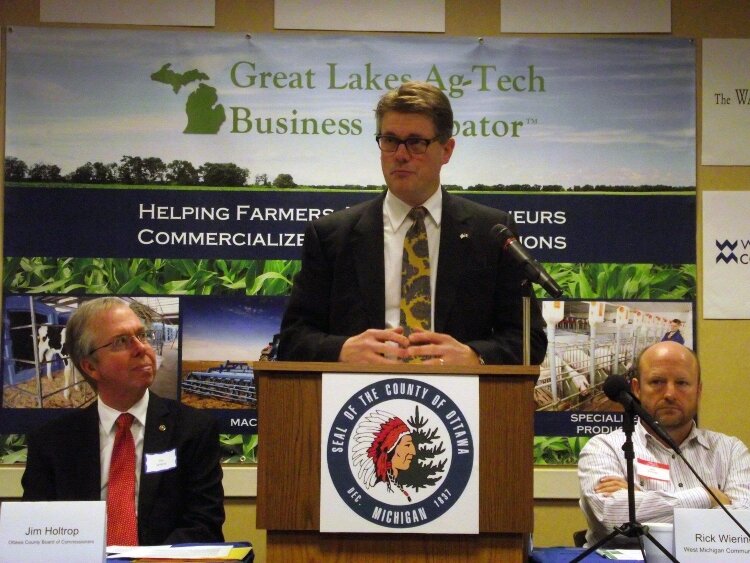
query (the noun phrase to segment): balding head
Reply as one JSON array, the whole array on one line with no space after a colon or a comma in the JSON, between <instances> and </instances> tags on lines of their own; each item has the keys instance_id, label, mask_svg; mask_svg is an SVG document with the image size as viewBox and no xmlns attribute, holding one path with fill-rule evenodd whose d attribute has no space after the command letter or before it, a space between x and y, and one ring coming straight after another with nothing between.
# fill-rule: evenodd
<instances>
[{"instance_id":1,"label":"balding head","mask_svg":"<svg viewBox=\"0 0 750 563\"><path fill-rule=\"evenodd\" d=\"M674 341L663 341L652 345L643 350L639 356L636 365L637 369L636 378L646 371L656 361L666 361L673 362L677 365L683 365L689 368L691 372L696 374L699 383L701 379L700 363L694 351Z\"/></svg>"}]
</instances>

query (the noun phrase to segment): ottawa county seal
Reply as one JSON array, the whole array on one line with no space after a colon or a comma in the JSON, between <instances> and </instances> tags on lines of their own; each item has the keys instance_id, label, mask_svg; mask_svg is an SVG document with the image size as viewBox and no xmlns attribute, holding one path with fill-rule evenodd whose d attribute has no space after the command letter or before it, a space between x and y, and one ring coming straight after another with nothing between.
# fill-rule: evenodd
<instances>
[{"instance_id":1,"label":"ottawa county seal","mask_svg":"<svg viewBox=\"0 0 750 563\"><path fill-rule=\"evenodd\" d=\"M368 384L345 401L331 424L326 442L328 469L334 488L350 509L369 522L393 529L410 529L433 521L449 511L463 493L472 472L474 460L474 440L462 412L453 400L438 388L418 379L388 378Z\"/></svg>"}]
</instances>

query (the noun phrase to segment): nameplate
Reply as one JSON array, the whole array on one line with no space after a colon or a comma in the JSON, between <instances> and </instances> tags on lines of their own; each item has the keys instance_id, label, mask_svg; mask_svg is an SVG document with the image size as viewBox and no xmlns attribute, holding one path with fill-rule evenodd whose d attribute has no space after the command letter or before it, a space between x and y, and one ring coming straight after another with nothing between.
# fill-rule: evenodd
<instances>
[{"instance_id":1,"label":"nameplate","mask_svg":"<svg viewBox=\"0 0 750 563\"><path fill-rule=\"evenodd\" d=\"M3 502L0 508L0 563L18 563L43 561L47 563L68 563L72 561L104 561L105 555L106 517L106 503L102 501L57 501L53 502Z\"/></svg>"},{"instance_id":2,"label":"nameplate","mask_svg":"<svg viewBox=\"0 0 750 563\"><path fill-rule=\"evenodd\" d=\"M700 563L713 561L730 562L746 562L750 560L750 538L720 509L696 509L678 508L674 510L675 549L674 556L682 563ZM747 529L750 530L750 510L730 510L731 514Z\"/></svg>"}]
</instances>

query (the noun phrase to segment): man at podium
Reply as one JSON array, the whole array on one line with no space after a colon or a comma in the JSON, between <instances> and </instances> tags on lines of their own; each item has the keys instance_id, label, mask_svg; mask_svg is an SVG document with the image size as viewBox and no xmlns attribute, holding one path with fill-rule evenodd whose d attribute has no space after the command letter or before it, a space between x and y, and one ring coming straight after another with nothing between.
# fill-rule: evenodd
<instances>
[{"instance_id":1,"label":"man at podium","mask_svg":"<svg viewBox=\"0 0 750 563\"><path fill-rule=\"evenodd\" d=\"M278 354L280 360L368 363L393 363L416 360L435 365L522 364L522 296L531 294L520 268L504 251L491 232L494 225L502 224L516 230L509 214L449 193L441 187L440 170L450 161L457 141L452 137L453 115L449 100L441 90L425 82L409 82L383 95L376 108L377 143L387 190L377 198L313 221L306 229L301 271L296 278L282 323ZM530 363L542 362L548 345L538 304L532 297Z\"/></svg>"},{"instance_id":2,"label":"man at podium","mask_svg":"<svg viewBox=\"0 0 750 563\"><path fill-rule=\"evenodd\" d=\"M107 500L107 545L151 545L193 542L221 542L224 518L222 476L216 420L205 413L148 391L156 373L156 357L150 342L153 335L125 301L115 297L103 297L83 303L70 318L66 327L70 358L99 396L96 402L50 422L29 435L27 464L22 480L24 501Z\"/></svg>"}]
</instances>

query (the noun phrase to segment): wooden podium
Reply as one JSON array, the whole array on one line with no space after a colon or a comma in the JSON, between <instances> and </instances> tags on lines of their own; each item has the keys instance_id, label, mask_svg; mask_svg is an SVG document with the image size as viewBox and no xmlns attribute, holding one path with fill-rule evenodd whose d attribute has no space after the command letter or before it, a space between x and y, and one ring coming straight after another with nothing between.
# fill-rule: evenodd
<instances>
[{"instance_id":1,"label":"wooden podium","mask_svg":"<svg viewBox=\"0 0 750 563\"><path fill-rule=\"evenodd\" d=\"M267 530L268 563L306 562L326 562L357 563L395 561L525 562L528 558L528 538L533 529L533 388L539 373L539 366L474 366L470 367L405 365L396 367L337 363L255 362L253 366L258 392L259 455L257 505L257 526ZM479 535L459 535L368 533L361 534L321 533L319 529L320 503L321 413L321 374L334 372L415 375L434 374L480 376L479 419Z\"/></svg>"}]
</instances>

